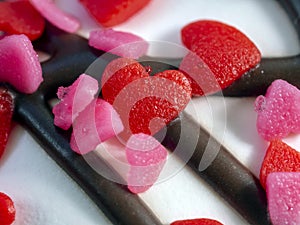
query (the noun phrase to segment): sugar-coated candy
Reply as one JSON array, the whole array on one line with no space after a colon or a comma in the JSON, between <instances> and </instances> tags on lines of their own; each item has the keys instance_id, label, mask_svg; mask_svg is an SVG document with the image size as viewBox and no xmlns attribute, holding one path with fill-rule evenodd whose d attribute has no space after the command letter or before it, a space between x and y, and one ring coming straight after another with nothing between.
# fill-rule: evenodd
<instances>
[{"instance_id":1,"label":"sugar-coated candy","mask_svg":"<svg viewBox=\"0 0 300 225\"><path fill-rule=\"evenodd\" d=\"M41 65L39 61L38 56L33 47L31 42L27 36L23 34L18 35L10 35L5 37L0 40L0 59L1 63L0 72L0 82L8 82L15 88L19 91L28 94L32 93L36 91L43 80L42 74L42 70Z\"/></svg>"},{"instance_id":2,"label":"sugar-coated candy","mask_svg":"<svg viewBox=\"0 0 300 225\"><path fill-rule=\"evenodd\" d=\"M12 117L13 113L13 101L12 96L7 92L9 91L5 90L0 89L0 125L1 123L0 130L0 159L4 152L8 139L11 128Z\"/></svg>"},{"instance_id":3,"label":"sugar-coated candy","mask_svg":"<svg viewBox=\"0 0 300 225\"><path fill-rule=\"evenodd\" d=\"M85 154L89 152L94 150L99 144L122 132L124 128L119 116L112 106L112 105L102 99L98 98L90 103L84 110L79 113L73 124L73 131L70 143L72 150L80 154Z\"/></svg>"},{"instance_id":4,"label":"sugar-coated candy","mask_svg":"<svg viewBox=\"0 0 300 225\"><path fill-rule=\"evenodd\" d=\"M300 225L300 172L275 172L277 173L272 173L268 175L266 184L266 188L268 203L268 208L271 220L273 225L282 225L286 224L291 225Z\"/></svg>"},{"instance_id":5,"label":"sugar-coated candy","mask_svg":"<svg viewBox=\"0 0 300 225\"><path fill-rule=\"evenodd\" d=\"M148 43L140 37L134 34L126 32L120 31L116 31L112 29L101 29L95 30L90 32L89 41L89 45L97 49L105 51L123 57L131 58L136 59L146 54L148 47Z\"/></svg>"},{"instance_id":6,"label":"sugar-coated candy","mask_svg":"<svg viewBox=\"0 0 300 225\"><path fill-rule=\"evenodd\" d=\"M171 225L223 225L223 224L216 220L205 218L196 218L198 219L193 219L181 220L175 221L170 224Z\"/></svg>"},{"instance_id":7,"label":"sugar-coated candy","mask_svg":"<svg viewBox=\"0 0 300 225\"><path fill-rule=\"evenodd\" d=\"M45 20L37 10L32 6L28 0L20 0L18 1L5 1L0 2L0 30L10 35L15 34L24 34L31 40L35 40L39 38L42 34L44 30L45 26Z\"/></svg>"},{"instance_id":8,"label":"sugar-coated candy","mask_svg":"<svg viewBox=\"0 0 300 225\"><path fill-rule=\"evenodd\" d=\"M261 53L252 41L247 36L237 29L227 24L211 20L200 20L186 25L181 31L181 38L184 45L198 56L204 63L198 64L193 64L186 61L183 66L182 64L180 69L185 70L186 66L189 71L197 71L194 67L200 66L198 67L208 66L210 70L215 77L216 82L212 82L211 88L205 85L205 91L200 87L204 84L193 85L193 95L199 95L208 94L219 91L227 87L242 76L245 73L256 66L261 61ZM204 73L192 74L188 74L190 79L197 83L197 77L195 80L195 76L206 76L207 74L204 69ZM201 72L201 67L197 69Z\"/></svg>"},{"instance_id":9,"label":"sugar-coated candy","mask_svg":"<svg viewBox=\"0 0 300 225\"><path fill-rule=\"evenodd\" d=\"M163 145L154 138L152 136L141 133L137 134L134 134L131 136L126 144L126 157L130 166L130 168L127 179L128 189L133 193L140 193L144 192L150 188L157 180L166 161L167 155L167 151Z\"/></svg>"},{"instance_id":10,"label":"sugar-coated candy","mask_svg":"<svg viewBox=\"0 0 300 225\"><path fill-rule=\"evenodd\" d=\"M186 106L190 100L191 96L191 88L188 80L181 71L175 70L166 70L151 76L147 72L145 68L135 60L123 58L119 58L111 62L106 68L103 74L102 81L102 90L103 98L111 103L120 115L126 130L129 131L129 136L133 133L137 133L154 134L175 118Z\"/></svg>"},{"instance_id":11,"label":"sugar-coated candy","mask_svg":"<svg viewBox=\"0 0 300 225\"><path fill-rule=\"evenodd\" d=\"M281 140L274 140L270 142L270 143L263 161L260 172L260 181L263 187L265 187L266 179L269 174L273 172L300 172L300 152L292 148Z\"/></svg>"},{"instance_id":12,"label":"sugar-coated candy","mask_svg":"<svg viewBox=\"0 0 300 225\"><path fill-rule=\"evenodd\" d=\"M68 14L60 9L56 6L53 0L30 0L31 4L50 22L57 27L67 32L73 33L77 31L80 27L80 23L78 19L73 16Z\"/></svg>"},{"instance_id":13,"label":"sugar-coated candy","mask_svg":"<svg viewBox=\"0 0 300 225\"><path fill-rule=\"evenodd\" d=\"M278 79L274 81L267 90L265 96L258 96L255 102L255 109L257 113L257 130L261 137L268 141L275 139L281 139L287 136L290 132L299 133L300 131L300 91L294 86L283 80Z\"/></svg>"},{"instance_id":14,"label":"sugar-coated candy","mask_svg":"<svg viewBox=\"0 0 300 225\"><path fill-rule=\"evenodd\" d=\"M98 85L98 81L90 76L85 74L81 74L77 80L73 84L68 87L58 87L57 95L60 100L60 102L54 106L52 110L54 114L54 124L59 127L65 130L69 129L75 119L82 110L94 99L99 89Z\"/></svg>"},{"instance_id":15,"label":"sugar-coated candy","mask_svg":"<svg viewBox=\"0 0 300 225\"><path fill-rule=\"evenodd\" d=\"M108 27L114 26L124 22L129 19L148 4L151 0L108 0L110 1L104 0L79 0L97 22L103 26Z\"/></svg>"},{"instance_id":16,"label":"sugar-coated candy","mask_svg":"<svg viewBox=\"0 0 300 225\"><path fill-rule=\"evenodd\" d=\"M15 220L15 216L16 212L13 200L6 194L1 192L0 193L0 224L3 225L11 225Z\"/></svg>"}]
</instances>

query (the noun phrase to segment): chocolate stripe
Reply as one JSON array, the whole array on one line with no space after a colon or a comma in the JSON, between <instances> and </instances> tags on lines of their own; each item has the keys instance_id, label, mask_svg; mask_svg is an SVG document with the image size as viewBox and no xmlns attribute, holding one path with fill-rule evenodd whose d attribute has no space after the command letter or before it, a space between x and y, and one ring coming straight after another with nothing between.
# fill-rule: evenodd
<instances>
[{"instance_id":1,"label":"chocolate stripe","mask_svg":"<svg viewBox=\"0 0 300 225\"><path fill-rule=\"evenodd\" d=\"M185 152L189 153L192 148L194 152L187 164L203 179L219 194L241 215L252 225L267 225L271 224L268 217L266 195L257 178L246 168L228 152L228 150L223 146L191 118L183 112L180 117L173 121L168 126L166 136L162 143L171 150L178 148L179 139L181 143L180 147L175 152L179 152L178 156L186 160ZM205 150L208 144L210 141L210 147L209 151L219 151L216 157L208 167L204 170L199 170L199 165ZM190 129L185 129L185 132L182 132L182 124ZM194 144L194 138L199 139L195 148Z\"/></svg>"}]
</instances>

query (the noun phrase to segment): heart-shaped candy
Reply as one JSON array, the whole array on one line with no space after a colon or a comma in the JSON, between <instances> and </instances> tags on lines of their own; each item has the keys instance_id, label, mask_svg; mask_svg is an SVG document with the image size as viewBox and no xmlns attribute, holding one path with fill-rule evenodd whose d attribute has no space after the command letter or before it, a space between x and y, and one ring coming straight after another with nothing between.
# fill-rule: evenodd
<instances>
[{"instance_id":1,"label":"heart-shaped candy","mask_svg":"<svg viewBox=\"0 0 300 225\"><path fill-rule=\"evenodd\" d=\"M0 159L3 154L8 140L8 139L11 128L12 117L13 113L13 100L11 95L5 90L0 90L0 125L1 123L0 130Z\"/></svg>"},{"instance_id":2,"label":"heart-shaped candy","mask_svg":"<svg viewBox=\"0 0 300 225\"><path fill-rule=\"evenodd\" d=\"M150 0L109 0L111 1L103 0L79 0L86 8L95 19L102 25L106 27L117 25L125 21L131 17L147 5Z\"/></svg>"},{"instance_id":3,"label":"heart-shaped candy","mask_svg":"<svg viewBox=\"0 0 300 225\"><path fill-rule=\"evenodd\" d=\"M289 173L285 172L273 173L268 176L267 181L267 187L268 209L272 223L274 225L278 225L289 224L293 225L300 224L300 172L296 173L290 172Z\"/></svg>"},{"instance_id":4,"label":"heart-shaped candy","mask_svg":"<svg viewBox=\"0 0 300 225\"><path fill-rule=\"evenodd\" d=\"M42 69L37 54L33 48L32 44L28 37L22 34L18 35L12 35L6 36L0 40L0 59L1 63L0 72L0 81L9 83L13 86L19 91L25 93L32 93L36 91L43 80L42 73Z\"/></svg>"},{"instance_id":5,"label":"heart-shaped candy","mask_svg":"<svg viewBox=\"0 0 300 225\"><path fill-rule=\"evenodd\" d=\"M252 41L244 34L235 28L226 24L220 22L209 20L201 20L189 24L182 29L181 34L183 44L200 58L199 60L186 61L180 68L184 71L195 71L192 73L187 73L188 78L192 80L193 95L200 95L213 93L225 88L241 77L246 72L257 65L261 59L261 55L259 51ZM211 82L212 78L207 78L211 84L206 85L205 90L202 90L202 83L197 83L198 76L207 76L212 73L216 82ZM204 67L209 67L206 69L202 67Z\"/></svg>"},{"instance_id":6,"label":"heart-shaped candy","mask_svg":"<svg viewBox=\"0 0 300 225\"><path fill-rule=\"evenodd\" d=\"M40 37L43 32L45 25L45 20L35 8L30 4L28 0L22 0L20 1L4 2L0 2L0 30L5 32L9 34L23 34L27 35L30 40L34 40Z\"/></svg>"},{"instance_id":7,"label":"heart-shaped candy","mask_svg":"<svg viewBox=\"0 0 300 225\"><path fill-rule=\"evenodd\" d=\"M260 172L260 181L263 187L265 187L266 183L267 176L272 173L277 172L300 172L300 152L299 152L280 140L273 140L275 141L271 141L263 161Z\"/></svg>"},{"instance_id":8,"label":"heart-shaped candy","mask_svg":"<svg viewBox=\"0 0 300 225\"><path fill-rule=\"evenodd\" d=\"M283 80L275 80L270 86L267 91L265 96L260 96L256 98L255 105L255 109L257 112L257 130L261 137L268 141L276 139L281 139L285 137L291 132L300 133L300 91L294 86Z\"/></svg>"},{"instance_id":9,"label":"heart-shaped candy","mask_svg":"<svg viewBox=\"0 0 300 225\"><path fill-rule=\"evenodd\" d=\"M125 148L126 156L127 160L130 166L127 178L127 182L129 190L134 193L140 193L144 192L150 188L157 180L166 161L167 157L167 151L164 146L153 137L145 134L139 133L141 134L135 134L131 136L126 144L126 150Z\"/></svg>"},{"instance_id":10,"label":"heart-shaped candy","mask_svg":"<svg viewBox=\"0 0 300 225\"><path fill-rule=\"evenodd\" d=\"M140 64L134 60L130 59L121 58L113 61L106 68L102 81L102 90L103 98L111 103L120 115L122 119L124 126L129 133L142 133L152 135L157 132L172 120L185 108L189 101L191 96L191 88L189 82L182 72L175 70L169 70L161 72L153 76L149 76L145 68ZM126 67L121 67L124 63ZM121 66L117 69L116 65Z\"/></svg>"}]
</instances>

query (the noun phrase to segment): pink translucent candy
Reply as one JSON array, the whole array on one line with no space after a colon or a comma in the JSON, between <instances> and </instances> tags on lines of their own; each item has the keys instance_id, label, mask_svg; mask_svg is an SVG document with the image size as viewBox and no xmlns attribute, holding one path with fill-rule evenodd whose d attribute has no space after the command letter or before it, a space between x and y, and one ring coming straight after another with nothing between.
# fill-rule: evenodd
<instances>
[{"instance_id":1,"label":"pink translucent candy","mask_svg":"<svg viewBox=\"0 0 300 225\"><path fill-rule=\"evenodd\" d=\"M1 39L0 40L0 60L1 64L0 71L0 82L8 82L13 86L19 91L25 93L32 93L36 91L43 80L41 66L37 54L34 50L31 42L26 35L20 34L22 35L15 35L7 36Z\"/></svg>"},{"instance_id":2,"label":"pink translucent candy","mask_svg":"<svg viewBox=\"0 0 300 225\"><path fill-rule=\"evenodd\" d=\"M275 80L268 89L266 95L257 97L255 104L255 109L258 114L257 117L257 128L258 132L265 140L269 141L275 139L281 139L287 136L290 132L299 133L300 131L300 91L294 86L290 84L283 80Z\"/></svg>"},{"instance_id":3,"label":"pink translucent candy","mask_svg":"<svg viewBox=\"0 0 300 225\"><path fill-rule=\"evenodd\" d=\"M72 149L76 152L80 154L85 154L93 150L101 143L113 137L122 132L124 128L121 120L119 116L112 106L107 102L99 98L91 102L78 116L75 120L73 124L73 131L70 144Z\"/></svg>"},{"instance_id":4,"label":"pink translucent candy","mask_svg":"<svg viewBox=\"0 0 300 225\"><path fill-rule=\"evenodd\" d=\"M268 202L268 207L271 220L273 225L282 225L286 224L291 225L300 225L300 173L296 172L275 172L277 173L272 173L268 175L266 183L266 187Z\"/></svg>"},{"instance_id":5,"label":"pink translucent candy","mask_svg":"<svg viewBox=\"0 0 300 225\"><path fill-rule=\"evenodd\" d=\"M144 192L150 188L157 180L164 165L166 161L167 156L167 152L165 148L156 139L151 136L141 133L132 135L129 139L126 146L126 155L128 162L130 165L130 169L127 180L128 184L128 188L131 192L135 193L139 193Z\"/></svg>"},{"instance_id":6,"label":"pink translucent candy","mask_svg":"<svg viewBox=\"0 0 300 225\"><path fill-rule=\"evenodd\" d=\"M73 33L74 32L78 30L80 26L80 22L74 17L64 12L57 7L53 1L54 0L30 0L31 3L36 9L38 11L50 22L54 25L63 30L67 32Z\"/></svg>"},{"instance_id":7,"label":"pink translucent candy","mask_svg":"<svg viewBox=\"0 0 300 225\"><path fill-rule=\"evenodd\" d=\"M59 127L65 130L69 129L72 124L74 120L83 109L94 99L96 94L98 91L98 81L90 76L83 73L71 86L67 87L59 87L57 95L60 100L58 104L53 107L53 112L55 116L54 119L54 124Z\"/></svg>"},{"instance_id":8,"label":"pink translucent candy","mask_svg":"<svg viewBox=\"0 0 300 225\"><path fill-rule=\"evenodd\" d=\"M148 47L148 43L140 37L131 33L116 31L112 29L103 29L101 30L97 30L90 32L89 45L97 49L105 51L122 57L138 59L141 56L146 54Z\"/></svg>"}]
</instances>

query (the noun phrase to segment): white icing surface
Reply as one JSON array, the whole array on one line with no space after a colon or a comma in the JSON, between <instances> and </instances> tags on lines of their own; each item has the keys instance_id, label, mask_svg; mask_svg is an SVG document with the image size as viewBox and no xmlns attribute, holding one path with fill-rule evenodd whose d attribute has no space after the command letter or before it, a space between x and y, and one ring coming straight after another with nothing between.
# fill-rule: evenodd
<instances>
[{"instance_id":1,"label":"white icing surface","mask_svg":"<svg viewBox=\"0 0 300 225\"><path fill-rule=\"evenodd\" d=\"M29 135L18 125L13 129L6 152L0 162L0 191L8 194L15 200L17 215L14 225L83 225L110 224L103 214L72 180L63 172ZM279 56L295 54L299 52L299 46L295 33L290 25L286 16L274 0L214 0L210 1L202 0L187 1L183 0L153 0L148 6L137 15L127 22L115 28L119 30L129 31L139 35L148 40L167 41L180 44L180 28L189 22L202 18L217 19L235 26L247 34L257 45L264 56ZM238 225L248 224L243 219L191 172L189 168L185 167L173 177L152 187L149 191L140 195L143 199L158 216L165 225L178 219L201 217L207 217L216 219L225 224ZM222 107L223 98L211 97L209 101L203 98L194 99L191 103L199 112L195 119L208 129L224 125L225 117L225 127L214 134L217 138L223 138L223 144L245 165L258 177L259 167L265 152L266 143L259 138L255 129L255 114L252 106L255 99L249 98L225 98L225 112ZM80 34L87 37L87 31L97 27L77 1L57 0L58 5L76 16L84 22ZM293 137L287 141L299 146L299 137ZM214 110L212 115L210 106ZM179 160L173 163L180 164ZM186 111L192 113L191 109Z\"/></svg>"}]
</instances>

